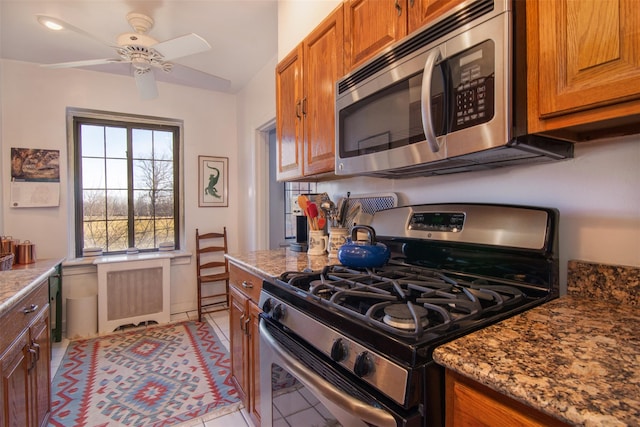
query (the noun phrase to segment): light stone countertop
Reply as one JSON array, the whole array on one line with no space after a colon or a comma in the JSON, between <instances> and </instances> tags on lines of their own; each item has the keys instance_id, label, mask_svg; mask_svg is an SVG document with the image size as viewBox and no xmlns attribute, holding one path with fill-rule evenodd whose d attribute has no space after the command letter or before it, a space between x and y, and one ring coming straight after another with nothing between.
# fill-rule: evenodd
<instances>
[{"instance_id":1,"label":"light stone countertop","mask_svg":"<svg viewBox=\"0 0 640 427\"><path fill-rule=\"evenodd\" d=\"M640 424L640 311L637 304L640 293L640 269L631 267L607 266L575 261L569 261L568 295L555 300L441 346L434 351L434 359L440 364L512 398L572 425L595 426L636 426Z\"/></svg>"},{"instance_id":2,"label":"light stone countertop","mask_svg":"<svg viewBox=\"0 0 640 427\"><path fill-rule=\"evenodd\" d=\"M238 254L229 254L226 256L228 260L265 279L275 278L283 273L292 271L299 272L307 269L314 270L321 270L325 265L340 264L337 258L330 258L326 255L314 256L309 255L305 252L295 252L288 248L284 248L273 250L264 250Z\"/></svg>"},{"instance_id":3,"label":"light stone countertop","mask_svg":"<svg viewBox=\"0 0 640 427\"><path fill-rule=\"evenodd\" d=\"M60 259L47 259L45 260L39 260L32 264L18 265L14 265L12 270L0 271L0 317L11 309L19 300L29 293L38 285L55 271L54 268L64 260Z\"/></svg>"}]
</instances>

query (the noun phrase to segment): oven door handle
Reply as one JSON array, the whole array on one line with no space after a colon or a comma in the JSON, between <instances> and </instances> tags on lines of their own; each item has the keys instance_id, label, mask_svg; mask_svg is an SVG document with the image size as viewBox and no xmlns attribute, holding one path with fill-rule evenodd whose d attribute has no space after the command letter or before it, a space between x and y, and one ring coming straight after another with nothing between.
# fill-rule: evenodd
<instances>
[{"instance_id":1,"label":"oven door handle","mask_svg":"<svg viewBox=\"0 0 640 427\"><path fill-rule=\"evenodd\" d=\"M321 376L317 375L301 363L294 357L275 340L261 321L259 325L259 330L262 337L269 345L283 360L287 364L286 368L292 372L297 378L303 384L314 392L323 396L347 412L352 414L358 417L365 422L380 427L397 427L397 423L391 414L381 409L373 407L353 397L324 380Z\"/></svg>"}]
</instances>

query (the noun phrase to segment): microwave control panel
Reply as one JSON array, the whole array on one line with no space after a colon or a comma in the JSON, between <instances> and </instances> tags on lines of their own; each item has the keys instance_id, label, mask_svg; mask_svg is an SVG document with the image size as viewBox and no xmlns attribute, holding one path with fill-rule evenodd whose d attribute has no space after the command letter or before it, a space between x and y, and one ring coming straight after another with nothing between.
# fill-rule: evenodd
<instances>
[{"instance_id":1,"label":"microwave control panel","mask_svg":"<svg viewBox=\"0 0 640 427\"><path fill-rule=\"evenodd\" d=\"M490 121L493 117L495 104L494 81L496 64L495 63L494 44L493 40L488 40L452 57L447 60L451 75L453 92L452 97L453 116L451 123L451 130L456 131Z\"/></svg>"}]
</instances>

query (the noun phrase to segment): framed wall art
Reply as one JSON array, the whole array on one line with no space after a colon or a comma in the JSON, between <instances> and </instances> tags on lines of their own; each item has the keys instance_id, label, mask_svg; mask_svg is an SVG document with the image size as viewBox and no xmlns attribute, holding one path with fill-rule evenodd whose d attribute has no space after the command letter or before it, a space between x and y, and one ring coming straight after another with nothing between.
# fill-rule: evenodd
<instances>
[{"instance_id":1,"label":"framed wall art","mask_svg":"<svg viewBox=\"0 0 640 427\"><path fill-rule=\"evenodd\" d=\"M228 207L228 157L198 156L199 178L199 207Z\"/></svg>"}]
</instances>

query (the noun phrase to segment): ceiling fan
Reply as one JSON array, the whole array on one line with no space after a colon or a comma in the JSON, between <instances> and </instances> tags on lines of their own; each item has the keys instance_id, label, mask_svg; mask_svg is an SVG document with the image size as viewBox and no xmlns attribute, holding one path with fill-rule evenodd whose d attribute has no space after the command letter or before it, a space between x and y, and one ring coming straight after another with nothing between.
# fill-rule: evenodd
<instances>
[{"instance_id":1,"label":"ceiling fan","mask_svg":"<svg viewBox=\"0 0 640 427\"><path fill-rule=\"evenodd\" d=\"M152 99L158 96L155 70L164 73L171 73L176 79L186 82L191 78L205 79L207 87L213 90L225 90L230 87L231 81L195 69L171 62L176 59L206 51L212 48L208 42L197 34L192 33L160 42L147 34L155 24L152 18L141 13L131 12L125 17L135 32L127 32L117 36L116 45L106 42L91 34L59 19L37 14L38 22L51 29L66 29L91 38L116 50L117 58L96 59L41 65L47 68L68 68L93 66L107 64L131 64L131 68L137 87L142 99Z\"/></svg>"}]
</instances>

